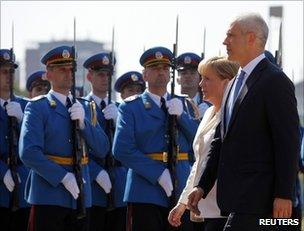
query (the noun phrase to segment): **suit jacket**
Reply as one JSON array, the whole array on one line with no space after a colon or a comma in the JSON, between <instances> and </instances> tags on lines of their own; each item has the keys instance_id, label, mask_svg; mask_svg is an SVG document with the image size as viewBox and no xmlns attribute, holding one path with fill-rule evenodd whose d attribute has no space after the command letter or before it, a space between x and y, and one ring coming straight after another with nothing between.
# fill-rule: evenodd
<instances>
[{"instance_id":1,"label":"suit jacket","mask_svg":"<svg viewBox=\"0 0 304 231\"><path fill-rule=\"evenodd\" d=\"M151 159L147 154L152 153L159 153L167 150L166 136L166 115L158 105L152 100L147 92L145 92L138 96L133 96L133 100L126 101L120 104L113 146L113 155L124 165L129 168L127 178L124 201L130 202L147 203L159 205L167 208L169 204L169 199L164 191L157 181L167 166L167 164L161 161ZM198 125L188 114L184 111L178 119L178 142L180 152L188 152L193 141ZM176 173L178 181L178 185L176 191L178 197L186 183L187 178L190 172L190 165L188 160L179 160L176 167ZM182 100L184 98L178 97Z\"/></svg>"},{"instance_id":2,"label":"suit jacket","mask_svg":"<svg viewBox=\"0 0 304 231\"><path fill-rule=\"evenodd\" d=\"M208 194L217 178L217 198L220 209L224 214L232 212L263 214L271 214L274 198L282 198L291 199L296 178L299 152L299 122L296 101L293 84L283 72L264 58L254 69L248 78L236 101L227 131L224 128L224 114L228 96L230 92L233 80L228 84L223 100L221 125L217 129L199 185L205 192L203 198Z\"/></svg>"},{"instance_id":3,"label":"suit jacket","mask_svg":"<svg viewBox=\"0 0 304 231\"><path fill-rule=\"evenodd\" d=\"M188 204L188 196L194 187L199 182L202 172L202 166L210 148L211 142L215 133L216 128L219 123L220 119L220 112L216 113L214 111L214 107L212 106L207 109L201 122L199 126L195 137L193 143L193 148L196 160L193 165L185 187L179 199L179 203ZM210 192L206 198L199 201L198 207L201 212L201 216L205 218L216 218L220 217L220 211L217 204L216 199L216 184Z\"/></svg>"}]
</instances>

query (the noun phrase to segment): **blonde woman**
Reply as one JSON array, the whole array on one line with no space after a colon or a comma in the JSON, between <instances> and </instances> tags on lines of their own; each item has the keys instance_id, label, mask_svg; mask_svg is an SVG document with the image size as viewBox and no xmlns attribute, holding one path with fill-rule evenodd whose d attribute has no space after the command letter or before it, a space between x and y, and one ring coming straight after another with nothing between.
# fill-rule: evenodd
<instances>
[{"instance_id":1,"label":"blonde woman","mask_svg":"<svg viewBox=\"0 0 304 231\"><path fill-rule=\"evenodd\" d=\"M171 210L169 215L168 220L171 225L176 227L181 224L181 217L185 211L188 200L188 195L196 185L197 185L201 175L202 166L205 158L210 148L210 145L215 132L215 130L220 120L220 108L225 88L230 80L236 75L239 67L237 63L229 61L225 58L221 57L214 57L205 62L201 62L198 67L198 71L202 77L200 84L201 89L205 100L214 105L212 107L208 108L199 126L193 144L193 148L196 160L189 175L186 186L183 191L176 206ZM216 184L205 199L199 202L199 209L201 213L200 217L191 217L197 219L204 218L205 231L209 231L222 230L226 221L226 217L222 217L216 201Z\"/></svg>"}]
</instances>

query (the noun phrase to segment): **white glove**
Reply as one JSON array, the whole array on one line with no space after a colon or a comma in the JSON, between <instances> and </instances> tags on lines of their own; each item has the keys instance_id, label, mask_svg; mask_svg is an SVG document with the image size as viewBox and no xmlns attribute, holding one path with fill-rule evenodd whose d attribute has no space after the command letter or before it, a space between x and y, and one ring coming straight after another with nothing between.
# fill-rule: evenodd
<instances>
[{"instance_id":1,"label":"white glove","mask_svg":"<svg viewBox=\"0 0 304 231\"><path fill-rule=\"evenodd\" d=\"M77 184L76 179L73 173L69 172L68 172L62 180L61 182L62 182L65 187L71 194L75 200L78 198L79 194L80 193L79 188Z\"/></svg>"},{"instance_id":2,"label":"white glove","mask_svg":"<svg viewBox=\"0 0 304 231\"><path fill-rule=\"evenodd\" d=\"M166 193L167 197L170 197L172 193L173 189L173 186L170 174L168 169L166 168L163 172L161 176L159 177L158 181L159 183Z\"/></svg>"},{"instance_id":3,"label":"white glove","mask_svg":"<svg viewBox=\"0 0 304 231\"><path fill-rule=\"evenodd\" d=\"M7 112L8 116L16 117L19 123L20 122L21 122L23 117L23 113L21 107L21 106L18 102L14 102L12 101L8 103L6 107Z\"/></svg>"},{"instance_id":4,"label":"white glove","mask_svg":"<svg viewBox=\"0 0 304 231\"><path fill-rule=\"evenodd\" d=\"M104 113L105 119L109 120L112 119L113 119L115 122L118 114L118 110L116 105L112 103L108 105L101 111Z\"/></svg>"},{"instance_id":5,"label":"white glove","mask_svg":"<svg viewBox=\"0 0 304 231\"><path fill-rule=\"evenodd\" d=\"M80 129L83 129L84 127L84 122L85 112L83 107L81 103L77 101L75 102L77 103L75 103L70 107L68 111L70 112L70 116L72 120L79 120L79 125Z\"/></svg>"},{"instance_id":6,"label":"white glove","mask_svg":"<svg viewBox=\"0 0 304 231\"><path fill-rule=\"evenodd\" d=\"M200 113L199 118L202 118L204 115L205 111L209 108L208 104L207 104L204 102L198 105L199 111L199 115Z\"/></svg>"},{"instance_id":7,"label":"white glove","mask_svg":"<svg viewBox=\"0 0 304 231\"><path fill-rule=\"evenodd\" d=\"M102 187L107 194L109 193L112 187L112 186L109 175L108 174L105 170L101 170L97 176L96 179L97 183Z\"/></svg>"},{"instance_id":8,"label":"white glove","mask_svg":"<svg viewBox=\"0 0 304 231\"><path fill-rule=\"evenodd\" d=\"M7 189L11 192L14 190L15 184L12 177L10 169L9 168L4 176L3 181Z\"/></svg>"},{"instance_id":9,"label":"white glove","mask_svg":"<svg viewBox=\"0 0 304 231\"><path fill-rule=\"evenodd\" d=\"M179 116L181 115L183 111L183 107L182 102L181 100L177 98L173 98L173 99L167 101L166 104L166 105L168 109L168 113L171 115L175 115Z\"/></svg>"}]
</instances>

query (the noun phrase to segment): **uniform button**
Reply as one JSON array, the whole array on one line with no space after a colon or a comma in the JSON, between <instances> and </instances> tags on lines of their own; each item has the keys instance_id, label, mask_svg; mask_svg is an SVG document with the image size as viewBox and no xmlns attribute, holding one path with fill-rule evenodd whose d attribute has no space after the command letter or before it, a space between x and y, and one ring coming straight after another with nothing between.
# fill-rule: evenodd
<instances>
[{"instance_id":1,"label":"uniform button","mask_svg":"<svg viewBox=\"0 0 304 231\"><path fill-rule=\"evenodd\" d=\"M8 139L8 136L5 136L5 139Z\"/></svg>"},{"instance_id":2,"label":"uniform button","mask_svg":"<svg viewBox=\"0 0 304 231\"><path fill-rule=\"evenodd\" d=\"M71 143L71 139L67 140L70 142L68 143Z\"/></svg>"}]
</instances>

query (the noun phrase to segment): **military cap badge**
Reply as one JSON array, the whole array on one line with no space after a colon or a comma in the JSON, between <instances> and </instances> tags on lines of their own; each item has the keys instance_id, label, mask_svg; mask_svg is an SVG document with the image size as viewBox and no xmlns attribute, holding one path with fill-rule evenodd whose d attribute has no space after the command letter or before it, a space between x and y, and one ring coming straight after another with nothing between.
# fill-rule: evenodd
<instances>
[{"instance_id":1,"label":"military cap badge","mask_svg":"<svg viewBox=\"0 0 304 231\"><path fill-rule=\"evenodd\" d=\"M3 55L3 59L5 60L9 60L10 58L10 54L7 52L6 51Z\"/></svg>"},{"instance_id":2,"label":"military cap badge","mask_svg":"<svg viewBox=\"0 0 304 231\"><path fill-rule=\"evenodd\" d=\"M185 56L184 61L185 64L190 64L191 62L192 61L190 56Z\"/></svg>"},{"instance_id":3,"label":"military cap badge","mask_svg":"<svg viewBox=\"0 0 304 231\"><path fill-rule=\"evenodd\" d=\"M162 59L163 57L162 53L159 51L158 50L155 54L155 58L158 59Z\"/></svg>"},{"instance_id":4,"label":"military cap badge","mask_svg":"<svg viewBox=\"0 0 304 231\"><path fill-rule=\"evenodd\" d=\"M69 51L65 49L64 51L63 49L62 56L64 58L69 58L70 56L70 55Z\"/></svg>"},{"instance_id":5,"label":"military cap badge","mask_svg":"<svg viewBox=\"0 0 304 231\"><path fill-rule=\"evenodd\" d=\"M108 57L106 56L105 55L102 59L103 66L104 65L108 65L110 61Z\"/></svg>"},{"instance_id":6,"label":"military cap badge","mask_svg":"<svg viewBox=\"0 0 304 231\"><path fill-rule=\"evenodd\" d=\"M139 79L139 78L136 74L132 74L131 77L132 80L134 81L138 81Z\"/></svg>"}]
</instances>

